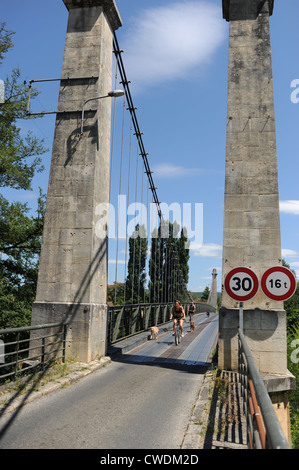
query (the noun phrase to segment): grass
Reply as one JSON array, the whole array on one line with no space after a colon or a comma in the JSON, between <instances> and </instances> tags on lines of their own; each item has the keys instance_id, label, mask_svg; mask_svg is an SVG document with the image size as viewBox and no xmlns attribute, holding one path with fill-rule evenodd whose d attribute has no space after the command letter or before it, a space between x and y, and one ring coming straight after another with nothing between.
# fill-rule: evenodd
<instances>
[{"instance_id":1,"label":"grass","mask_svg":"<svg viewBox=\"0 0 299 470\"><path fill-rule=\"evenodd\" d=\"M52 382L58 382L72 372L74 369L73 364L76 362L72 360L69 360L64 363L58 361L52 364L50 368L43 373L42 371L36 371L30 374L22 376L17 376L14 381L11 381L5 384L0 387L0 404L4 405L10 398L6 398L1 401L1 397L17 393L20 395L24 394L33 387L33 391L39 391L41 387L42 387ZM87 367L82 367L78 370L83 370ZM42 378L39 380L40 376Z\"/></svg>"}]
</instances>

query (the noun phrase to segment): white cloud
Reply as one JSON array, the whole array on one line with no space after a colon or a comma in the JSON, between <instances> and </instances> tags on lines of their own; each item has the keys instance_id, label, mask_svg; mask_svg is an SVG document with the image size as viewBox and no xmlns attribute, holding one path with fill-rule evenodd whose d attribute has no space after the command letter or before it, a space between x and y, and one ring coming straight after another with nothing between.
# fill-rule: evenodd
<instances>
[{"instance_id":1,"label":"white cloud","mask_svg":"<svg viewBox=\"0 0 299 470\"><path fill-rule=\"evenodd\" d=\"M192 0L176 3L172 2L167 5L142 10L135 18L126 36L121 42L125 52L124 61L128 78L134 86L152 86L169 80L189 78L192 71L199 70L210 62L214 53L226 38L227 26L223 20L221 8L204 1L197 1Z\"/></svg>"},{"instance_id":2,"label":"white cloud","mask_svg":"<svg viewBox=\"0 0 299 470\"><path fill-rule=\"evenodd\" d=\"M292 214L299 215L299 200L288 200L284 201L280 201L279 206L281 211L279 212Z\"/></svg>"},{"instance_id":3,"label":"white cloud","mask_svg":"<svg viewBox=\"0 0 299 470\"><path fill-rule=\"evenodd\" d=\"M196 256L201 257L210 257L221 258L222 254L222 246L217 244L211 243L207 244L204 244L196 249L193 250L193 254Z\"/></svg>"},{"instance_id":4,"label":"white cloud","mask_svg":"<svg viewBox=\"0 0 299 470\"><path fill-rule=\"evenodd\" d=\"M180 166L176 166L172 164L166 163L161 163L154 166L153 165L153 170L155 177L166 178L173 178L185 176L188 176L196 174L201 171L200 169L196 168L185 168Z\"/></svg>"},{"instance_id":5,"label":"white cloud","mask_svg":"<svg viewBox=\"0 0 299 470\"><path fill-rule=\"evenodd\" d=\"M282 249L282 257L285 258L295 258L299 257L299 253L294 250L288 249Z\"/></svg>"},{"instance_id":6,"label":"white cloud","mask_svg":"<svg viewBox=\"0 0 299 470\"><path fill-rule=\"evenodd\" d=\"M113 259L109 259L108 262L110 264L117 264L115 263L120 264L125 264L126 262L126 261L121 259L119 260Z\"/></svg>"},{"instance_id":7,"label":"white cloud","mask_svg":"<svg viewBox=\"0 0 299 470\"><path fill-rule=\"evenodd\" d=\"M35 199L37 200L39 196L38 194L33 192L28 191L24 192L26 193L20 194L20 199L31 200L35 200Z\"/></svg>"}]
</instances>

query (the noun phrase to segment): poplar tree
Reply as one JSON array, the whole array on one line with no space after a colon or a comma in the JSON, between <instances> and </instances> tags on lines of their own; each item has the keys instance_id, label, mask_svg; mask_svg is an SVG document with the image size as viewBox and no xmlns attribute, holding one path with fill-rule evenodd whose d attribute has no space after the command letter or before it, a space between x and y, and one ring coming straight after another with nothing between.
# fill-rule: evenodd
<instances>
[{"instance_id":1,"label":"poplar tree","mask_svg":"<svg viewBox=\"0 0 299 470\"><path fill-rule=\"evenodd\" d=\"M128 269L128 273L125 284L125 303L143 303L145 299L146 266L147 250L148 241L147 239L145 226L137 224L134 231L129 239L129 250Z\"/></svg>"},{"instance_id":2,"label":"poplar tree","mask_svg":"<svg viewBox=\"0 0 299 470\"><path fill-rule=\"evenodd\" d=\"M187 234L186 229L181 229L177 222L172 223L167 221L164 227L155 228L152 233L151 242L151 254L149 262L149 298L151 303L173 302L177 298L184 301L186 296L185 291L182 287L182 282L188 284L189 269L188 262L190 257L189 252ZM174 258L176 252L176 262ZM180 277L181 272L182 280Z\"/></svg>"}]
</instances>

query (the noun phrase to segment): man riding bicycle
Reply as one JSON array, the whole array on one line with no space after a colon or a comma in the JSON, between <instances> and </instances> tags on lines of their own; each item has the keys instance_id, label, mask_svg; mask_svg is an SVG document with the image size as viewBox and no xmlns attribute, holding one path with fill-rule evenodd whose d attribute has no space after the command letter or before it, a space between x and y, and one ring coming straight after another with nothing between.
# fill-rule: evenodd
<instances>
[{"instance_id":1,"label":"man riding bicycle","mask_svg":"<svg viewBox=\"0 0 299 470\"><path fill-rule=\"evenodd\" d=\"M185 313L184 308L180 305L180 301L177 300L171 311L170 319L171 321L174 316L173 335L174 336L175 335L175 331L177 322L179 322L182 338L184 336L183 331L183 321L185 318Z\"/></svg>"}]
</instances>

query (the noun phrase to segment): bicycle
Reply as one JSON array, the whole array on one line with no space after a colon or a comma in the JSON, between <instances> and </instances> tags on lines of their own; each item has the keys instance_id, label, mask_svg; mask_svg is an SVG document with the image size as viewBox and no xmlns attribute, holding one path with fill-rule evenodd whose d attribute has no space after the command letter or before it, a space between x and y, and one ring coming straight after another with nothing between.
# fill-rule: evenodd
<instances>
[{"instance_id":1,"label":"bicycle","mask_svg":"<svg viewBox=\"0 0 299 470\"><path fill-rule=\"evenodd\" d=\"M180 322L177 320L175 331L175 345L177 346L181 341L182 335L180 327Z\"/></svg>"}]
</instances>

